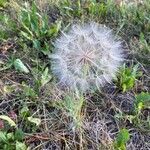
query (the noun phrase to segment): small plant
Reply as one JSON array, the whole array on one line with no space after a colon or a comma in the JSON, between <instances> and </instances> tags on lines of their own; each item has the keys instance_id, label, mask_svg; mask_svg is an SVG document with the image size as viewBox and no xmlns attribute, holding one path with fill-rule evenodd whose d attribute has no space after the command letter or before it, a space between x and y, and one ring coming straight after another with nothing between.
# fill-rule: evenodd
<instances>
[{"instance_id":1,"label":"small plant","mask_svg":"<svg viewBox=\"0 0 150 150\"><path fill-rule=\"evenodd\" d=\"M134 108L134 113L133 117L134 115L133 119L134 117L133 122L134 122L136 126L145 131L148 130L150 130L150 125L149 118L150 120L149 116L145 116L143 119L143 111L147 109L150 109L150 93L146 92L142 92L134 97L137 99L135 99Z\"/></svg>"},{"instance_id":2,"label":"small plant","mask_svg":"<svg viewBox=\"0 0 150 150\"><path fill-rule=\"evenodd\" d=\"M130 135L127 129L121 129L118 134L115 142L114 145L115 150L126 150L126 144L130 138Z\"/></svg>"},{"instance_id":3,"label":"small plant","mask_svg":"<svg viewBox=\"0 0 150 150\"><path fill-rule=\"evenodd\" d=\"M150 108L150 93L146 92L141 92L140 94L136 95L135 104L135 110L137 113L141 112L141 110L146 108Z\"/></svg>"},{"instance_id":4,"label":"small plant","mask_svg":"<svg viewBox=\"0 0 150 150\"><path fill-rule=\"evenodd\" d=\"M101 16L104 17L106 15L107 9L105 4L103 3L99 3L95 1L91 1L88 6L88 12L89 14L94 16L95 15Z\"/></svg>"},{"instance_id":5,"label":"small plant","mask_svg":"<svg viewBox=\"0 0 150 150\"><path fill-rule=\"evenodd\" d=\"M81 0L77 0L73 3L69 0L64 0L60 2L60 7L62 15L64 15L64 14L70 17L72 16L77 17L78 17L82 16L83 10L81 4L82 6Z\"/></svg>"},{"instance_id":6,"label":"small plant","mask_svg":"<svg viewBox=\"0 0 150 150\"><path fill-rule=\"evenodd\" d=\"M132 67L128 68L130 67L128 67L124 64L122 69L120 71L118 78L118 85L121 89L124 93L125 92L132 89L134 87L135 83L135 82L139 76L140 77L142 74L142 73L138 71L138 65L136 65Z\"/></svg>"},{"instance_id":7,"label":"small plant","mask_svg":"<svg viewBox=\"0 0 150 150\"><path fill-rule=\"evenodd\" d=\"M11 68L12 66L13 68L14 62L14 58L12 57L10 58L8 58L7 62L1 61L0 64L0 71L6 70Z\"/></svg>"},{"instance_id":8,"label":"small plant","mask_svg":"<svg viewBox=\"0 0 150 150\"><path fill-rule=\"evenodd\" d=\"M21 36L22 36L27 40L31 41L33 45L34 48L46 55L47 54L49 53L50 47L48 43L49 38L52 37L56 36L61 26L61 21L58 21L50 26L48 21L48 17L46 15L40 14L38 9L35 3L36 2L32 2L32 3L31 7L28 2L24 3L24 7L20 7L20 10L18 14L19 19L18 20L21 26L20 32Z\"/></svg>"},{"instance_id":9,"label":"small plant","mask_svg":"<svg viewBox=\"0 0 150 150\"><path fill-rule=\"evenodd\" d=\"M50 75L48 67L45 68L45 66L39 66L39 68L33 68L32 70L32 74L34 78L35 82L35 85L34 90L37 92L35 93L39 93L40 89L51 80L52 76Z\"/></svg>"},{"instance_id":10,"label":"small plant","mask_svg":"<svg viewBox=\"0 0 150 150\"><path fill-rule=\"evenodd\" d=\"M35 90L29 86L24 83L22 83L23 92L22 95L23 96L27 97L33 100L37 98L38 96Z\"/></svg>"},{"instance_id":11,"label":"small plant","mask_svg":"<svg viewBox=\"0 0 150 150\"><path fill-rule=\"evenodd\" d=\"M141 53L149 54L150 52L150 46L145 38L144 34L142 33L140 33L139 43L140 45L139 44L141 51Z\"/></svg>"},{"instance_id":12,"label":"small plant","mask_svg":"<svg viewBox=\"0 0 150 150\"><path fill-rule=\"evenodd\" d=\"M4 127L0 129L0 149L7 150L27 150L27 146L26 145L23 141L24 137L24 132L20 129L17 128L17 124L14 121L15 117L16 117L14 112L12 112L11 117L13 117L13 119L12 119L8 116L4 115L0 115L0 118L1 124L4 124L0 127ZM3 121L8 122L6 123L10 126L9 127L3 123ZM13 131L10 130L14 129L13 130Z\"/></svg>"},{"instance_id":13,"label":"small plant","mask_svg":"<svg viewBox=\"0 0 150 150\"><path fill-rule=\"evenodd\" d=\"M110 29L96 23L92 22L87 24L79 25L73 25L71 29L68 33L64 33L60 38L58 38L54 45L55 47L55 51L50 57L52 60L52 68L53 72L58 78L61 84L66 85L70 87L74 90L78 89L84 91L95 88L98 88L102 86L106 83L111 81L111 79L115 77L118 70L123 60L123 56L122 54L123 50L120 41L116 41L112 34Z\"/></svg>"},{"instance_id":14,"label":"small plant","mask_svg":"<svg viewBox=\"0 0 150 150\"><path fill-rule=\"evenodd\" d=\"M12 57L8 58L7 62L5 63L2 62L2 67L0 66L1 67L0 70L1 71L9 69L13 67L14 67L16 71L22 72L25 73L29 73L30 71L29 70L25 65L19 58L15 59L14 56L10 56Z\"/></svg>"},{"instance_id":15,"label":"small plant","mask_svg":"<svg viewBox=\"0 0 150 150\"><path fill-rule=\"evenodd\" d=\"M81 97L75 97L75 95L67 95L66 97L65 95L64 101L56 104L55 106L58 107L58 108L66 111L67 115L73 119L72 129L79 128L81 127L82 123L82 108L84 103L84 99L82 95L79 96Z\"/></svg>"},{"instance_id":16,"label":"small plant","mask_svg":"<svg viewBox=\"0 0 150 150\"><path fill-rule=\"evenodd\" d=\"M15 21L8 15L10 14L5 13L0 11L0 41L6 41L9 37L10 39L10 36L14 35L16 32L16 26ZM0 4L1 2L1 0L0 0ZM1 10L1 5L0 8Z\"/></svg>"},{"instance_id":17,"label":"small plant","mask_svg":"<svg viewBox=\"0 0 150 150\"><path fill-rule=\"evenodd\" d=\"M0 10L1 8L1 7L5 7L7 5L8 1L6 0L0 0Z\"/></svg>"},{"instance_id":18,"label":"small plant","mask_svg":"<svg viewBox=\"0 0 150 150\"><path fill-rule=\"evenodd\" d=\"M142 92L139 94L135 95L134 108L130 115L124 113L120 111L119 113L115 115L117 118L122 120L123 119L127 120L143 131L146 131L150 129L149 118L150 120L149 116L143 116L143 114L144 110L148 109L149 111L150 107L150 93L146 92Z\"/></svg>"},{"instance_id":19,"label":"small plant","mask_svg":"<svg viewBox=\"0 0 150 150\"><path fill-rule=\"evenodd\" d=\"M16 70L21 71L19 72L29 73L29 70L28 69L23 63L20 59L15 59L15 60L13 64Z\"/></svg>"},{"instance_id":20,"label":"small plant","mask_svg":"<svg viewBox=\"0 0 150 150\"><path fill-rule=\"evenodd\" d=\"M23 141L24 135L23 131L19 129L16 129L15 132L12 132L0 131L0 149L7 150L27 150L27 146L26 145Z\"/></svg>"}]
</instances>

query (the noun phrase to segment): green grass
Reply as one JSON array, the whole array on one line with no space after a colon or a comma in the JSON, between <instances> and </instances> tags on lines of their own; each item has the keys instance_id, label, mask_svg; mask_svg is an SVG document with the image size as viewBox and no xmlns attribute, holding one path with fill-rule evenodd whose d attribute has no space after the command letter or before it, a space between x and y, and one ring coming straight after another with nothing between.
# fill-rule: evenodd
<instances>
[{"instance_id":1,"label":"green grass","mask_svg":"<svg viewBox=\"0 0 150 150\"><path fill-rule=\"evenodd\" d=\"M6 119L0 119L0 149L22 150L31 149L37 150L44 149L87 149L108 150L119 149L123 150L138 149L139 147L138 143L142 145L141 149L150 149L150 119L149 115L150 108L149 103L150 85L150 14L150 0L144 0L141 4L140 2L128 3L120 3L110 0L103 1L89 0L82 1L80 0L60 0L26 1L28 2L14 0L6 1L0 0L0 115L5 115ZM51 72L49 54L54 51L53 43L61 33L61 31L67 31L71 24L90 21L94 21L112 28L117 36L122 40L125 51L125 65L121 68L116 81L112 84L107 85L100 90L85 94L71 92L69 89L62 89L57 86L57 80ZM8 117L15 122L16 126L11 126ZM140 138L136 138L136 133Z\"/></svg>"}]
</instances>

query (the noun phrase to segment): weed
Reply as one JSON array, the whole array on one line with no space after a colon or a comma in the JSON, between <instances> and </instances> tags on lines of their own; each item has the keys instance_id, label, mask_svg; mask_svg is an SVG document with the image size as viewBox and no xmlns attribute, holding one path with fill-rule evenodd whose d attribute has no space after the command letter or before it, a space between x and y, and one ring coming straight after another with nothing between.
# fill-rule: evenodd
<instances>
[{"instance_id":1,"label":"weed","mask_svg":"<svg viewBox=\"0 0 150 150\"><path fill-rule=\"evenodd\" d=\"M38 94L39 93L41 88L50 81L52 77L51 76L49 72L49 70L46 66L46 68L42 66L40 71L40 67L39 69L35 68L32 69L32 74L34 78L35 83L35 87L34 85L35 88L35 90Z\"/></svg>"},{"instance_id":2,"label":"weed","mask_svg":"<svg viewBox=\"0 0 150 150\"><path fill-rule=\"evenodd\" d=\"M24 134L22 130L18 129L16 130L14 131L16 132L12 132L0 131L0 148L4 150L26 150L27 148L26 144L23 142L24 136Z\"/></svg>"},{"instance_id":3,"label":"weed","mask_svg":"<svg viewBox=\"0 0 150 150\"><path fill-rule=\"evenodd\" d=\"M124 92L125 92L132 89L134 86L136 81L142 74L142 72L139 72L138 69L138 64L134 66L129 68L130 67L128 67L124 64L122 68L119 73L118 80L118 87Z\"/></svg>"},{"instance_id":4,"label":"weed","mask_svg":"<svg viewBox=\"0 0 150 150\"><path fill-rule=\"evenodd\" d=\"M29 70L19 58L15 59L14 56L12 56L9 58L8 59L6 63L2 63L2 67L1 67L0 71L6 70L11 68L15 68L17 72L18 71L26 73L29 73Z\"/></svg>"},{"instance_id":5,"label":"weed","mask_svg":"<svg viewBox=\"0 0 150 150\"><path fill-rule=\"evenodd\" d=\"M20 59L15 59L15 60L13 64L16 70L21 71L19 72L29 73L29 70L28 69L23 63Z\"/></svg>"},{"instance_id":6,"label":"weed","mask_svg":"<svg viewBox=\"0 0 150 150\"><path fill-rule=\"evenodd\" d=\"M127 129L121 129L118 134L116 140L116 141L114 145L116 146L114 146L116 150L126 150L126 144L130 138L130 135Z\"/></svg>"},{"instance_id":7,"label":"weed","mask_svg":"<svg viewBox=\"0 0 150 150\"><path fill-rule=\"evenodd\" d=\"M137 127L141 128L140 129L145 131L150 130L149 116L146 117L146 118L143 116L144 110L148 109L149 111L150 107L150 93L146 92L148 93L144 92L139 93L141 94L137 94L135 98L137 99L135 99L134 108L134 113L135 113L133 122L137 125Z\"/></svg>"},{"instance_id":8,"label":"weed","mask_svg":"<svg viewBox=\"0 0 150 150\"><path fill-rule=\"evenodd\" d=\"M4 12L1 12L0 10L0 29L1 27L0 32L0 41L4 41L8 39L10 37L12 36L10 35L14 35L16 31L16 25L14 20L10 17L8 13Z\"/></svg>"},{"instance_id":9,"label":"weed","mask_svg":"<svg viewBox=\"0 0 150 150\"><path fill-rule=\"evenodd\" d=\"M139 39L140 49L141 49L141 53L149 54L150 52L150 47L146 39L145 38L144 34L141 32Z\"/></svg>"},{"instance_id":10,"label":"weed","mask_svg":"<svg viewBox=\"0 0 150 150\"><path fill-rule=\"evenodd\" d=\"M26 150L27 148L26 144L23 142L24 138L24 132L20 129L18 129L16 123L9 117L5 115L0 115L0 119L7 121L10 126L15 128L15 130L11 132L10 129L12 128L10 128L5 125L3 129L0 132L0 149L7 150Z\"/></svg>"},{"instance_id":11,"label":"weed","mask_svg":"<svg viewBox=\"0 0 150 150\"><path fill-rule=\"evenodd\" d=\"M75 95L71 94L72 95L67 95L64 99L64 101L57 104L56 107L57 107L63 110L65 109L68 116L72 118L73 120L73 124L71 126L73 127L71 127L73 130L77 128L80 128L82 125L82 118L83 120L82 116L83 118L82 113L82 109L84 102L84 98L81 94L80 97L76 97Z\"/></svg>"},{"instance_id":12,"label":"weed","mask_svg":"<svg viewBox=\"0 0 150 150\"><path fill-rule=\"evenodd\" d=\"M121 119L125 119L129 120L129 122L134 124L134 126L138 128L142 131L149 131L150 129L149 120L149 116L145 117L144 117L143 113L144 115L144 109L145 111L145 112L149 110L150 106L150 93L146 92L142 92L139 94L135 95L134 107L131 114L129 115L124 113L120 111L116 116L117 118Z\"/></svg>"},{"instance_id":13,"label":"weed","mask_svg":"<svg viewBox=\"0 0 150 150\"><path fill-rule=\"evenodd\" d=\"M93 16L97 15L103 18L106 14L107 13L107 9L105 4L103 3L98 3L95 1L91 1L88 6L87 9L88 7L88 13Z\"/></svg>"},{"instance_id":14,"label":"weed","mask_svg":"<svg viewBox=\"0 0 150 150\"><path fill-rule=\"evenodd\" d=\"M141 93L136 95L135 104L135 111L138 113L140 113L142 109L145 109L150 107L150 93L146 92L141 92Z\"/></svg>"},{"instance_id":15,"label":"weed","mask_svg":"<svg viewBox=\"0 0 150 150\"><path fill-rule=\"evenodd\" d=\"M23 91L22 95L25 95L23 96L28 97L33 100L37 98L38 96L35 90L29 86L24 83L22 83Z\"/></svg>"},{"instance_id":16,"label":"weed","mask_svg":"<svg viewBox=\"0 0 150 150\"><path fill-rule=\"evenodd\" d=\"M0 3L0 8L3 7L5 7L7 4L7 0L1 0Z\"/></svg>"},{"instance_id":17,"label":"weed","mask_svg":"<svg viewBox=\"0 0 150 150\"><path fill-rule=\"evenodd\" d=\"M50 49L50 47L48 43L49 38L53 37L57 35L59 30L60 30L61 25L61 21L57 21L57 22L51 25L49 25L48 17L46 15L40 14L38 9L35 3L36 2L32 2L32 4L30 8L29 3L24 3L24 7L20 7L20 11L18 14L18 21L20 25L20 32L21 36L28 40L32 42L34 48L40 52L41 52L46 55L47 54L49 53Z\"/></svg>"}]
</instances>

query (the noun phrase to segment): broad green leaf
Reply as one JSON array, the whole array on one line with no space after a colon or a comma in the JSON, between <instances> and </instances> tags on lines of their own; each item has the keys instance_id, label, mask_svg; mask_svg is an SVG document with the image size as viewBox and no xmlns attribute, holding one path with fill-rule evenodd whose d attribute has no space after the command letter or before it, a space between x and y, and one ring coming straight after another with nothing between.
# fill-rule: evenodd
<instances>
[{"instance_id":1,"label":"broad green leaf","mask_svg":"<svg viewBox=\"0 0 150 150\"><path fill-rule=\"evenodd\" d=\"M124 64L122 69L120 71L120 76L118 78L119 83L118 86L120 86L124 93L125 92L128 90L130 90L134 87L136 79L138 79L138 77L140 77L142 73L138 70L138 65L132 66L133 67L128 67Z\"/></svg>"},{"instance_id":2,"label":"broad green leaf","mask_svg":"<svg viewBox=\"0 0 150 150\"><path fill-rule=\"evenodd\" d=\"M24 133L21 129L17 129L15 132L14 138L16 139L14 140L22 141L24 137Z\"/></svg>"},{"instance_id":3,"label":"broad green leaf","mask_svg":"<svg viewBox=\"0 0 150 150\"><path fill-rule=\"evenodd\" d=\"M18 70L22 72L29 73L29 70L28 69L23 63L20 59L16 59L14 62L14 66L16 70Z\"/></svg>"},{"instance_id":4,"label":"broad green leaf","mask_svg":"<svg viewBox=\"0 0 150 150\"><path fill-rule=\"evenodd\" d=\"M7 139L10 140L14 140L14 133L12 132L8 133L7 134Z\"/></svg>"},{"instance_id":5,"label":"broad green leaf","mask_svg":"<svg viewBox=\"0 0 150 150\"><path fill-rule=\"evenodd\" d=\"M35 126L39 126L41 122L41 119L37 118L33 118L32 116L30 117L28 117L28 121L32 122L33 123L37 125Z\"/></svg>"},{"instance_id":6,"label":"broad green leaf","mask_svg":"<svg viewBox=\"0 0 150 150\"><path fill-rule=\"evenodd\" d=\"M26 144L18 141L16 141L16 142L16 150L27 150L27 146L25 145Z\"/></svg>"},{"instance_id":7,"label":"broad green leaf","mask_svg":"<svg viewBox=\"0 0 150 150\"><path fill-rule=\"evenodd\" d=\"M21 117L25 118L29 116L30 114L29 108L27 106L23 106L23 107L20 112Z\"/></svg>"},{"instance_id":8,"label":"broad green leaf","mask_svg":"<svg viewBox=\"0 0 150 150\"><path fill-rule=\"evenodd\" d=\"M6 120L10 125L11 126L17 127L15 126L17 126L15 122L9 117L5 115L0 115L0 119Z\"/></svg>"},{"instance_id":9,"label":"broad green leaf","mask_svg":"<svg viewBox=\"0 0 150 150\"><path fill-rule=\"evenodd\" d=\"M7 136L6 132L0 131L0 142L1 142L7 143L8 139L7 141Z\"/></svg>"},{"instance_id":10,"label":"broad green leaf","mask_svg":"<svg viewBox=\"0 0 150 150\"><path fill-rule=\"evenodd\" d=\"M118 132L117 140L116 138L117 144L118 146L125 145L130 138L130 135L127 129L121 129L119 133Z\"/></svg>"},{"instance_id":11,"label":"broad green leaf","mask_svg":"<svg viewBox=\"0 0 150 150\"><path fill-rule=\"evenodd\" d=\"M120 131L117 136L116 141L115 139L114 146L115 150L126 150L126 144L130 138L130 137L129 133L127 129L124 129L120 130Z\"/></svg>"},{"instance_id":12,"label":"broad green leaf","mask_svg":"<svg viewBox=\"0 0 150 150\"><path fill-rule=\"evenodd\" d=\"M52 78L50 74L49 76L49 71L48 66L44 71L41 78L41 86L43 86L50 81L51 77Z\"/></svg>"}]
</instances>

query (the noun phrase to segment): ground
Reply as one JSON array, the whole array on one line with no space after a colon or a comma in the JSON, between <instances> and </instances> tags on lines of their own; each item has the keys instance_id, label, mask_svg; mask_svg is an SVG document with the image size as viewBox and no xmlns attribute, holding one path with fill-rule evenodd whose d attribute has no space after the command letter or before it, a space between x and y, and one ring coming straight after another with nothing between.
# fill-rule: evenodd
<instances>
[{"instance_id":1,"label":"ground","mask_svg":"<svg viewBox=\"0 0 150 150\"><path fill-rule=\"evenodd\" d=\"M0 0L0 95L0 149L3 150L61 150L73 150L77 149L86 150L150 150L150 53L150 0L137 1L111 0L54 0L37 0L24 2L23 0ZM55 50L53 43L60 36L62 32L66 32L72 24L77 23L90 22L92 21L104 25L112 29L115 34L122 42L125 55L124 63L117 74L117 78L100 89L86 92L78 95L67 87L63 88L58 86L58 80L51 70L51 60L48 56L52 54Z\"/></svg>"}]
</instances>

